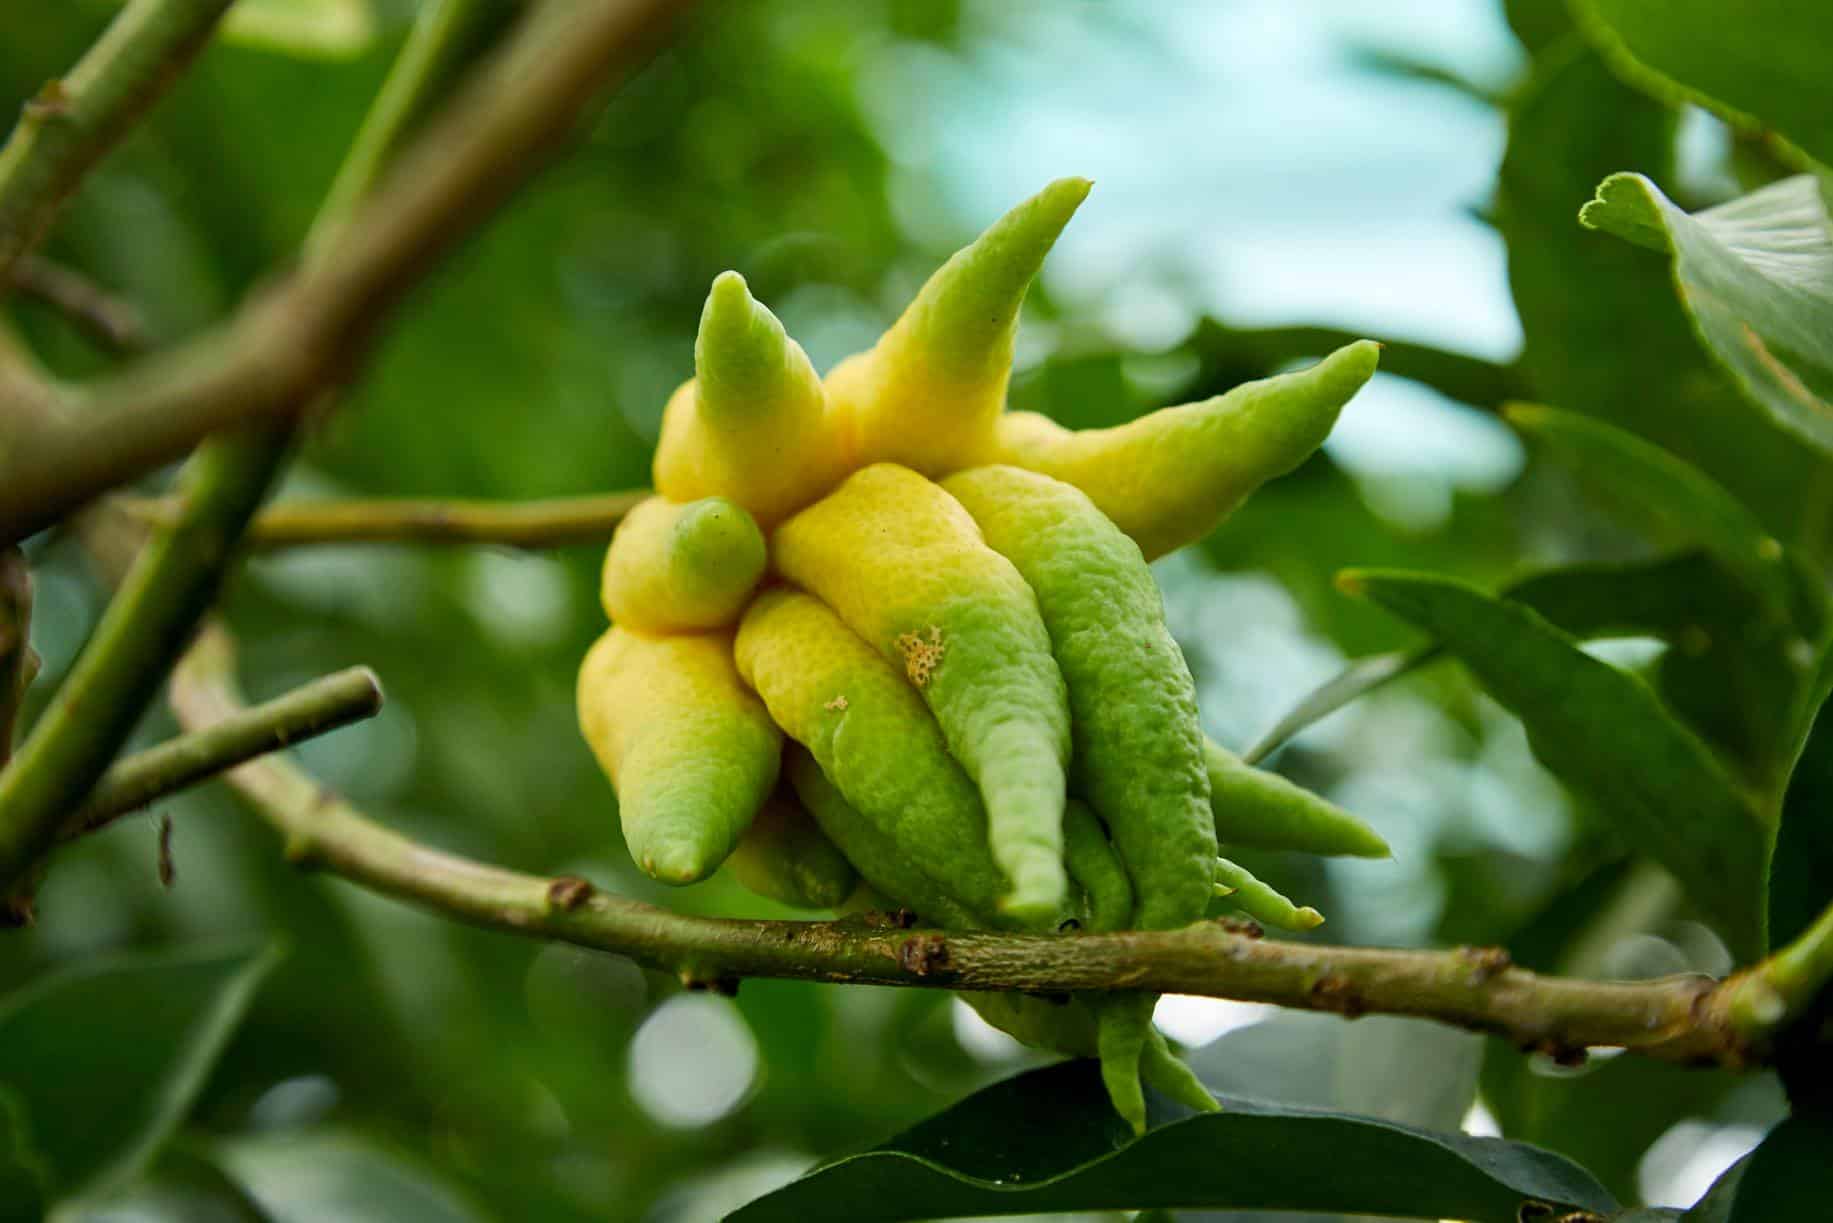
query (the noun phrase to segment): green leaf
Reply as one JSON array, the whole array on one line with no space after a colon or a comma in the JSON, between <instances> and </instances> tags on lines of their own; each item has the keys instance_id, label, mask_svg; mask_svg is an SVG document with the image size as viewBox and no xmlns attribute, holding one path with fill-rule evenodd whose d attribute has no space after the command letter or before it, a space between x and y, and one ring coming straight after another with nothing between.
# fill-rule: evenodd
<instances>
[{"instance_id":1,"label":"green leaf","mask_svg":"<svg viewBox=\"0 0 1833 1223\"><path fill-rule=\"evenodd\" d=\"M1505 589L1506 598L1529 606L1563 630L1584 640L1635 635L1657 637L1670 645L1655 666L1654 684L1668 707L1766 791L1771 791L1788 763L1795 707L1807 676L1800 659L1809 651L1799 636L1767 614L1756 597L1709 555L1690 552L1646 562L1568 566L1535 575Z\"/></svg>"},{"instance_id":2,"label":"green leaf","mask_svg":"<svg viewBox=\"0 0 1833 1223\"><path fill-rule=\"evenodd\" d=\"M1259 763L1298 733L1377 688L1412 672L1435 656L1434 649L1384 653L1355 660L1335 676L1310 692L1241 756L1244 763L1252 765Z\"/></svg>"},{"instance_id":3,"label":"green leaf","mask_svg":"<svg viewBox=\"0 0 1833 1223\"><path fill-rule=\"evenodd\" d=\"M1833 700L1823 700L1801 745L1782 800L1780 819L1767 887L1770 947L1779 947L1796 938L1833 900L1833 803Z\"/></svg>"},{"instance_id":4,"label":"green leaf","mask_svg":"<svg viewBox=\"0 0 1833 1223\"><path fill-rule=\"evenodd\" d=\"M1702 740L1675 720L1647 684L1582 652L1575 639L1526 607L1490 597L1465 584L1428 575L1352 571L1340 579L1345 590L1365 596L1417 626L1466 664L1480 684L1523 722L1536 755L1561 780L1595 805L1631 848L1667 866L1703 910L1715 917L1736 956L1750 960L1764 947L1762 890L1771 834L1747 796Z\"/></svg>"},{"instance_id":5,"label":"green leaf","mask_svg":"<svg viewBox=\"0 0 1833 1223\"><path fill-rule=\"evenodd\" d=\"M1457 1218L1479 1223L1513 1223L1523 1202L1538 1201L1599 1211L1616 1208L1610 1196L1578 1166L1533 1147L1458 1134L1443 1134L1365 1117L1224 1098L1222 1112L1197 1115L1153 1097L1153 1128L1136 1140L1107 1103L1094 1062L1074 1061L1036 1070L996 1084L869 1152L836 1160L729 1216L736 1223L842 1218L860 1222L938 1217L1161 1207L1368 1213L1407 1218ZM1319 1156L1328 1151L1329 1175L1319 1175Z\"/></svg>"},{"instance_id":6,"label":"green leaf","mask_svg":"<svg viewBox=\"0 0 1833 1223\"><path fill-rule=\"evenodd\" d=\"M1579 0L1573 7L1586 31L1625 74L1651 91L1707 106L1746 126L1778 131L1813 157L1833 165L1833 109L1828 106L1827 69L1833 62L1833 13L1825 5L1797 0L1738 0L1732 21L1722 0Z\"/></svg>"},{"instance_id":7,"label":"green leaf","mask_svg":"<svg viewBox=\"0 0 1833 1223\"><path fill-rule=\"evenodd\" d=\"M1825 452L1833 450L1833 239L1826 206L1815 178L1807 174L1786 179L1694 215L1676 206L1645 176L1624 172L1605 179L1580 214L1582 224L1673 255L1674 281L1701 339L1751 399L1776 422Z\"/></svg>"},{"instance_id":8,"label":"green leaf","mask_svg":"<svg viewBox=\"0 0 1833 1223\"><path fill-rule=\"evenodd\" d=\"M1830 513L1817 496L1828 485L1828 461L1750 405L1701 347L1664 267L1644 254L1575 223L1574 215L1606 176L1631 169L1665 181L1673 174L1674 112L1617 81L1596 53L1574 36L1544 51L1516 96L1498 188L1497 222L1507 244L1510 287L1524 328L1522 365L1538 401L1611 422L1665 448L1711 475L1757 514L1769 532L1788 542L1821 538Z\"/></svg>"},{"instance_id":9,"label":"green leaf","mask_svg":"<svg viewBox=\"0 0 1833 1223\"><path fill-rule=\"evenodd\" d=\"M42 1157L33 1146L23 1105L15 1092L0 1085L0 1223L24 1223L42 1218L49 1186L49 1176Z\"/></svg>"},{"instance_id":10,"label":"green leaf","mask_svg":"<svg viewBox=\"0 0 1833 1223\"><path fill-rule=\"evenodd\" d=\"M0 1085L22 1101L31 1139L44 1158L59 1197L101 1193L139 1171L185 1117L263 979L279 960L279 950L156 952L102 957L56 972L0 1001Z\"/></svg>"},{"instance_id":11,"label":"green leaf","mask_svg":"<svg viewBox=\"0 0 1833 1223\"><path fill-rule=\"evenodd\" d=\"M1535 405L1515 404L1506 409L1507 420L1520 432L1575 471L1609 490L1610 498L1629 512L1644 530L1662 542L1704 549L1761 596L1779 618L1801 624L1805 632L1817 632L1822 615L1818 592L1806 581L1797 581L1783 547L1741 501L1695 465L1623 429L1592 418Z\"/></svg>"},{"instance_id":12,"label":"green leaf","mask_svg":"<svg viewBox=\"0 0 1833 1223\"><path fill-rule=\"evenodd\" d=\"M301 1223L333 1219L348 1223L392 1223L396 1220L412 1220L416 1223L478 1223L486 1216L458 1189L430 1170L379 1142L357 1134L333 1130L281 1132L234 1139L214 1145L211 1155L277 1223Z\"/></svg>"},{"instance_id":13,"label":"green leaf","mask_svg":"<svg viewBox=\"0 0 1833 1223\"><path fill-rule=\"evenodd\" d=\"M1755 1150L1728 1170L1696 1206L1682 1216L1684 1223L1765 1223L1826 1218L1829 1202L1833 1202L1833 1167L1827 1156L1833 1149L1833 1116L1819 1115L1789 1117L1776 1126Z\"/></svg>"}]
</instances>

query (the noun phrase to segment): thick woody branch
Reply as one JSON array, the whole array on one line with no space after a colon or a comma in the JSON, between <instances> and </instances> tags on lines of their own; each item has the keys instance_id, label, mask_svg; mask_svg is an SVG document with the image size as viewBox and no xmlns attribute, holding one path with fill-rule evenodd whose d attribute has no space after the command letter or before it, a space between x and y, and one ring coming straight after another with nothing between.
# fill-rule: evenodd
<instances>
[{"instance_id":1,"label":"thick woody branch","mask_svg":"<svg viewBox=\"0 0 1833 1223\"><path fill-rule=\"evenodd\" d=\"M93 832L162 798L252 759L375 715L383 701L380 682L368 667L355 667L321 678L274 699L119 761L102 776L89 798L60 835L65 841Z\"/></svg>"},{"instance_id":2,"label":"thick woody branch","mask_svg":"<svg viewBox=\"0 0 1833 1223\"><path fill-rule=\"evenodd\" d=\"M581 109L606 82L640 63L668 19L685 6L667 0L564 0L534 9L514 42L399 159L378 190L321 241L295 273L252 300L224 327L71 395L73 411L27 430L0 460L0 540L19 538L51 523L99 493L183 455L205 436L240 422L293 416L318 393L344 380L389 311L434 262L506 198L568 133Z\"/></svg>"},{"instance_id":3,"label":"thick woody branch","mask_svg":"<svg viewBox=\"0 0 1833 1223\"><path fill-rule=\"evenodd\" d=\"M383 499L288 502L268 507L253 520L243 540L250 549L263 550L312 545L369 542L458 543L490 544L531 549L606 541L630 509L651 495L646 489L607 494L517 502ZM170 499L122 499L116 503L141 522L164 526L177 520L178 504Z\"/></svg>"},{"instance_id":4,"label":"thick woody branch","mask_svg":"<svg viewBox=\"0 0 1833 1223\"><path fill-rule=\"evenodd\" d=\"M48 82L29 103L0 154L0 291L4 290L17 259L29 252L49 228L58 211L86 173L169 86L206 41L231 0L131 0L68 75Z\"/></svg>"},{"instance_id":5,"label":"thick woody branch","mask_svg":"<svg viewBox=\"0 0 1833 1223\"><path fill-rule=\"evenodd\" d=\"M1721 984L1697 975L1632 983L1546 977L1513 967L1500 950L1406 951L1269 942L1212 922L1172 932L1045 936L942 932L860 922L760 922L692 917L599 893L582 879L538 877L489 866L416 843L375 823L276 756L245 764L228 776L254 809L284 837L289 858L455 919L482 927L620 953L708 986L749 976L949 989L1059 993L1124 989L1222 997L1353 1015L1380 1013L1418 1016L1503 1036L1517 1044L1563 1056L1596 1046L1620 1047L1665 1060L1741 1067L1762 1061L1771 1028L1734 1025L1729 1012L1743 977ZM170 698L182 724L200 725L235 714L233 644L219 628L206 632L174 674Z\"/></svg>"}]
</instances>

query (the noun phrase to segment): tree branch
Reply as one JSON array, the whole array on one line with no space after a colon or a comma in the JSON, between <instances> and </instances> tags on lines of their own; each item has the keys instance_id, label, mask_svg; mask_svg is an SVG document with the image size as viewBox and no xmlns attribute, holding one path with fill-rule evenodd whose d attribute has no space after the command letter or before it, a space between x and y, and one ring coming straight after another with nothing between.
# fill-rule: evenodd
<instances>
[{"instance_id":1,"label":"tree branch","mask_svg":"<svg viewBox=\"0 0 1833 1223\"><path fill-rule=\"evenodd\" d=\"M20 257L12 267L13 284L23 293L50 306L110 353L123 355L141 352L147 347L148 339L144 320L133 304L110 294L77 271L36 255Z\"/></svg>"},{"instance_id":2,"label":"tree branch","mask_svg":"<svg viewBox=\"0 0 1833 1223\"><path fill-rule=\"evenodd\" d=\"M1382 1013L1418 1016L1503 1036L1518 1045L1563 1055L1609 1045L1670 1061L1743 1067L1762 1062L1771 1029L1734 1027L1727 1010L1744 977L1720 984L1696 975L1633 983L1545 977L1510 966L1506 954L1494 948L1425 952L1266 942L1212 922L1170 932L1037 936L912 930L858 922L770 922L692 917L597 892L584 880L533 876L478 863L415 842L378 825L277 756L240 766L228 779L284 839L289 858L472 925L623 954L701 985L729 983L745 976L973 990L1060 993L1122 989L1213 996L1353 1015ZM208 629L174 672L170 699L182 725L199 726L235 713L234 646L225 631Z\"/></svg>"},{"instance_id":3,"label":"tree branch","mask_svg":"<svg viewBox=\"0 0 1833 1223\"><path fill-rule=\"evenodd\" d=\"M382 688L375 674L367 667L355 667L315 680L271 701L255 706L118 762L103 775L88 800L59 835L64 841L95 831L156 801L258 756L273 752L375 715L383 704Z\"/></svg>"},{"instance_id":4,"label":"tree branch","mask_svg":"<svg viewBox=\"0 0 1833 1223\"><path fill-rule=\"evenodd\" d=\"M479 543L533 549L605 541L634 506L651 495L646 489L606 494L519 502L412 500L401 499L288 502L269 507L255 517L243 539L249 548L264 550L310 545L363 542ZM139 522L162 526L176 520L179 505L171 499L119 499L116 503Z\"/></svg>"},{"instance_id":5,"label":"tree branch","mask_svg":"<svg viewBox=\"0 0 1833 1223\"><path fill-rule=\"evenodd\" d=\"M568 133L576 116L607 79L631 71L655 45L664 24L686 6L678 0L560 0L532 11L510 46L401 157L383 185L344 222L311 243L315 253L291 276L249 302L229 323L184 346L72 394L74 411L26 431L0 463L0 541L39 530L99 493L182 455L208 434L254 419L288 419L320 392L345 379L386 314L440 256L506 198Z\"/></svg>"},{"instance_id":6,"label":"tree branch","mask_svg":"<svg viewBox=\"0 0 1833 1223\"><path fill-rule=\"evenodd\" d=\"M232 0L131 0L66 77L50 81L30 103L0 153L0 294L10 281L15 262L41 240L62 205L87 172L172 83L205 42Z\"/></svg>"}]
</instances>

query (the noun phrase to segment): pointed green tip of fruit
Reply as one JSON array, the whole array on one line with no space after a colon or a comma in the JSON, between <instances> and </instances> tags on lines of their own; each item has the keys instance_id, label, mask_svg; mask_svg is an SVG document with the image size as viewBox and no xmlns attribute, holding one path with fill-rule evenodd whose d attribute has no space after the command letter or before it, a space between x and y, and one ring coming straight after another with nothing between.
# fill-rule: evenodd
<instances>
[{"instance_id":1,"label":"pointed green tip of fruit","mask_svg":"<svg viewBox=\"0 0 1833 1223\"><path fill-rule=\"evenodd\" d=\"M1519 429L1530 431L1545 422L1552 411L1541 405L1516 401L1505 403L1501 408L1501 414L1507 423Z\"/></svg>"},{"instance_id":2,"label":"pointed green tip of fruit","mask_svg":"<svg viewBox=\"0 0 1833 1223\"><path fill-rule=\"evenodd\" d=\"M1324 924L1326 918L1317 910L1309 905L1296 909L1292 923L1295 929L1302 931L1308 931Z\"/></svg>"},{"instance_id":3,"label":"pointed green tip of fruit","mask_svg":"<svg viewBox=\"0 0 1833 1223\"><path fill-rule=\"evenodd\" d=\"M1087 178L1061 178L1012 209L939 269L923 287L906 320L911 339L920 343L928 360L955 377L968 379L1004 369L1011 361L1012 339L1025 294L1051 248L1093 185Z\"/></svg>"},{"instance_id":4,"label":"pointed green tip of fruit","mask_svg":"<svg viewBox=\"0 0 1833 1223\"><path fill-rule=\"evenodd\" d=\"M1012 874L1012 890L1000 900L1000 911L1008 918L1026 927L1054 921L1063 905L1067 887L1065 874L1059 859L1041 855L1029 859Z\"/></svg>"},{"instance_id":5,"label":"pointed green tip of fruit","mask_svg":"<svg viewBox=\"0 0 1833 1223\"><path fill-rule=\"evenodd\" d=\"M704 306L695 345L696 376L701 409L714 417L752 415L780 398L793 372L793 343L776 317L752 296L743 277L733 270L715 277Z\"/></svg>"},{"instance_id":6,"label":"pointed green tip of fruit","mask_svg":"<svg viewBox=\"0 0 1833 1223\"><path fill-rule=\"evenodd\" d=\"M1334 585L1339 592L1352 597L1363 597L1367 590L1367 577L1365 571L1349 569L1339 571L1333 579Z\"/></svg>"}]
</instances>

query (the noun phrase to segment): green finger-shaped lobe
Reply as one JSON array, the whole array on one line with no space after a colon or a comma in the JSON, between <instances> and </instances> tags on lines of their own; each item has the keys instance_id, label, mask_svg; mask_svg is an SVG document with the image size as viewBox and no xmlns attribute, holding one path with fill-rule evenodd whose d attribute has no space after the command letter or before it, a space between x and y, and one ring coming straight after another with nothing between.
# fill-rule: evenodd
<instances>
[{"instance_id":1,"label":"green finger-shaped lobe","mask_svg":"<svg viewBox=\"0 0 1833 1223\"><path fill-rule=\"evenodd\" d=\"M1180 649L1165 626L1160 595L1139 549L1076 488L1048 477L1010 467L987 467L956 474L943 486L969 510L992 546L1012 561L1037 597L1055 655L1068 688L1074 738L1073 776L1081 792L1105 820L1134 884L1137 928L1176 928L1202 919L1212 892L1216 842L1194 685Z\"/></svg>"},{"instance_id":2,"label":"green finger-shaped lobe","mask_svg":"<svg viewBox=\"0 0 1833 1223\"><path fill-rule=\"evenodd\" d=\"M749 891L790 907L814 910L835 909L845 903L857 885L858 875L851 863L792 792L781 788L761 808L726 863L734 879Z\"/></svg>"},{"instance_id":3,"label":"green finger-shaped lobe","mask_svg":"<svg viewBox=\"0 0 1833 1223\"><path fill-rule=\"evenodd\" d=\"M1086 928L1092 932L1106 932L1126 929L1130 925L1134 908L1134 896L1131 880L1108 838L1107 832L1095 814L1085 803L1070 799L1065 810L1065 860L1070 877L1081 889L1086 900L1088 914Z\"/></svg>"},{"instance_id":4,"label":"green finger-shaped lobe","mask_svg":"<svg viewBox=\"0 0 1833 1223\"><path fill-rule=\"evenodd\" d=\"M838 846L872 891L918 915L922 920L950 929L973 929L985 921L964 907L943 884L918 866L899 845L897 839L851 805L805 749L793 747L787 751L783 768L798 798L829 839ZM885 907L869 896L862 901L865 908Z\"/></svg>"},{"instance_id":5,"label":"green finger-shaped lobe","mask_svg":"<svg viewBox=\"0 0 1833 1223\"><path fill-rule=\"evenodd\" d=\"M984 802L992 854L1012 885L1005 906L1019 920L1043 919L1059 912L1066 892L1061 832L1071 725L1064 686L1033 592L1010 562L985 543L971 516L935 483L904 467L882 462L855 473L833 493L780 526L771 541L777 571L833 608L848 626L900 670L932 710L953 755L977 784Z\"/></svg>"},{"instance_id":6,"label":"green finger-shaped lobe","mask_svg":"<svg viewBox=\"0 0 1833 1223\"><path fill-rule=\"evenodd\" d=\"M1160 1093L1198 1111L1205 1112L1220 1111L1220 1105L1192 1069L1174 1054L1162 1034L1155 1029L1149 1030L1140 1061L1141 1076L1145 1083Z\"/></svg>"},{"instance_id":7,"label":"green finger-shaped lobe","mask_svg":"<svg viewBox=\"0 0 1833 1223\"><path fill-rule=\"evenodd\" d=\"M707 877L723 862L775 786L783 737L765 708L743 684L733 664L731 633L651 638L613 626L589 651L579 673L577 699L581 731L617 790L622 826L631 856L645 872L665 883L686 884Z\"/></svg>"},{"instance_id":8,"label":"green finger-shaped lobe","mask_svg":"<svg viewBox=\"0 0 1833 1223\"><path fill-rule=\"evenodd\" d=\"M974 787L950 753L936 720L904 677L853 632L822 601L802 591L781 587L759 594L741 622L735 649L739 670L789 736L805 746L838 792L907 862L936 881L964 910L979 915L983 924L1015 924L998 918L1006 884L990 853L985 813ZM925 911L911 889L875 876L811 801L810 809L870 882L889 896L919 912ZM1061 912L1054 910L1036 920L1035 928L1051 928Z\"/></svg>"},{"instance_id":9,"label":"green finger-shaped lobe","mask_svg":"<svg viewBox=\"0 0 1833 1223\"><path fill-rule=\"evenodd\" d=\"M1266 924L1292 931L1311 930L1322 924L1325 918L1313 907L1299 906L1240 866L1226 859L1219 859L1216 864L1215 895L1225 898L1227 904Z\"/></svg>"},{"instance_id":10,"label":"green finger-shaped lobe","mask_svg":"<svg viewBox=\"0 0 1833 1223\"><path fill-rule=\"evenodd\" d=\"M1286 850L1329 856L1390 857L1392 852L1383 838L1361 819L1277 774L1251 766L1211 740L1205 739L1204 747L1216 836L1221 844L1263 849Z\"/></svg>"},{"instance_id":11,"label":"green finger-shaped lobe","mask_svg":"<svg viewBox=\"0 0 1833 1223\"><path fill-rule=\"evenodd\" d=\"M1309 369L1249 383L1206 401L1161 409L1114 428L1071 431L1034 412L1009 412L998 420L997 460L1046 474L1078 486L1153 559L1206 535L1261 485L1295 467L1323 444L1343 407L1375 371L1379 345L1365 340L1346 346Z\"/></svg>"}]
</instances>

